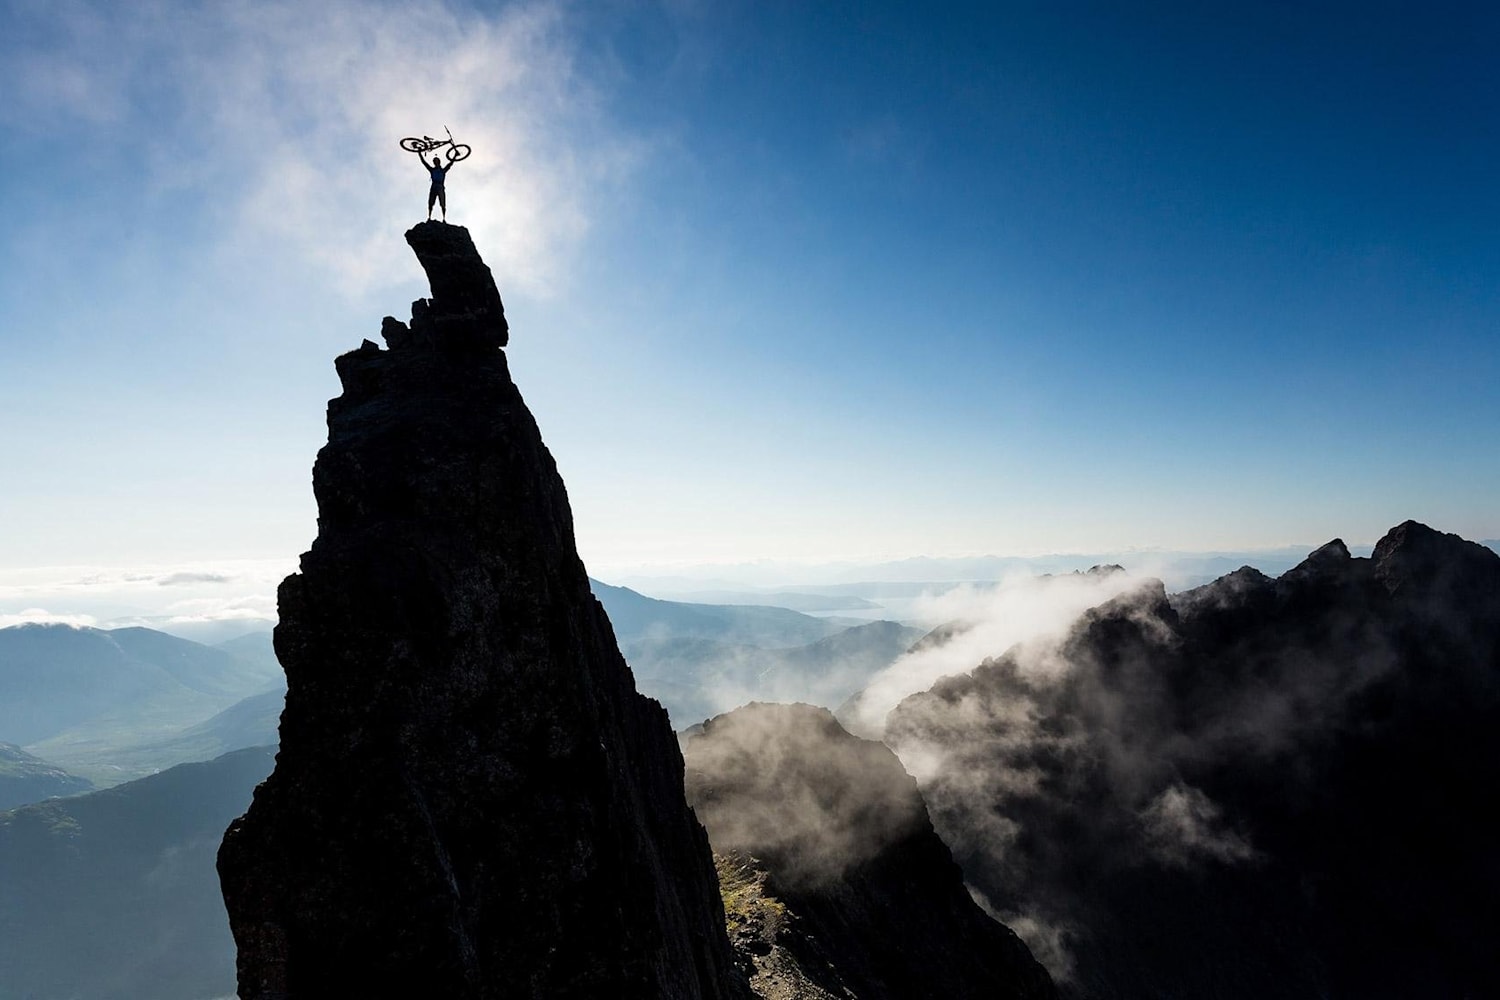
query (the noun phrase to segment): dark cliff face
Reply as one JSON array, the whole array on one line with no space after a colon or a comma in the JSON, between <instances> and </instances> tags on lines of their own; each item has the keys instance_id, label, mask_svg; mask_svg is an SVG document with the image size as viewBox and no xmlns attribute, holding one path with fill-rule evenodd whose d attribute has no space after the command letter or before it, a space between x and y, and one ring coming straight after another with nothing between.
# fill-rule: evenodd
<instances>
[{"instance_id":1,"label":"dark cliff face","mask_svg":"<svg viewBox=\"0 0 1500 1000\"><path fill-rule=\"evenodd\" d=\"M705 823L717 853L736 944L759 995L778 1000L818 1000L829 996L864 1000L943 1000L1054 997L1049 977L1013 933L984 914L967 893L949 851L934 832L915 782L885 745L851 736L826 710L807 705L751 704L706 722L686 743L688 795Z\"/></svg>"},{"instance_id":2,"label":"dark cliff face","mask_svg":"<svg viewBox=\"0 0 1500 1000\"><path fill-rule=\"evenodd\" d=\"M225 836L218 863L238 954L240 997L395 996L585 998L714 998L738 996L707 839L683 799L681 754L660 705L639 695L577 556L565 489L499 350L508 336L499 294L465 229L427 222L406 235L431 280L433 299L414 303L412 325L385 320L386 351L369 342L336 360L345 391L328 406L329 439L313 470L320 532L297 573L282 582L275 645L289 682L276 770Z\"/></svg>"},{"instance_id":3,"label":"dark cliff face","mask_svg":"<svg viewBox=\"0 0 1500 1000\"><path fill-rule=\"evenodd\" d=\"M1388 533L1369 559L1353 558L1341 541L1331 542L1275 581L1247 568L1167 601L1158 584L1089 612L1052 650L1013 650L904 702L891 714L886 737L901 754L926 762L920 776L935 822L969 877L1003 913L1016 915L1058 946L1048 960L1065 993L1083 997L1462 997L1500 994L1491 941L1500 930L1500 887L1489 830L1500 801L1500 556L1411 521Z\"/></svg>"}]
</instances>

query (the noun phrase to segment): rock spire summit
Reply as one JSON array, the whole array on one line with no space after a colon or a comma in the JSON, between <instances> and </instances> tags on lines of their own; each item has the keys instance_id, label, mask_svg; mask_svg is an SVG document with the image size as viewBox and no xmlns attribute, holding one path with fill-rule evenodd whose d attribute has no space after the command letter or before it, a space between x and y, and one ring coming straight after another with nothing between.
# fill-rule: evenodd
<instances>
[{"instance_id":1,"label":"rock spire summit","mask_svg":"<svg viewBox=\"0 0 1500 1000\"><path fill-rule=\"evenodd\" d=\"M370 341L336 360L344 392L328 405L329 438L314 467L319 536L280 589L275 647L289 679L277 768L224 838L218 866L237 947L240 997L394 996L707 1000L744 996L732 965L708 841L684 799L682 757L662 707L639 694L577 556L568 498L552 458L507 369L505 311L493 279L464 228L424 222L405 234L431 281L432 297L414 302L411 323L385 319L386 350Z\"/></svg>"}]
</instances>

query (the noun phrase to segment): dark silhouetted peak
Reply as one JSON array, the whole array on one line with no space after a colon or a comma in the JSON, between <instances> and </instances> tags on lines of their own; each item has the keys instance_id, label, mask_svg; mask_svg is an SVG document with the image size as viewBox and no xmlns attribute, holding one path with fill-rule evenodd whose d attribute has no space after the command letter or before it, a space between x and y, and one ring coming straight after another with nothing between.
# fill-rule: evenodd
<instances>
[{"instance_id":1,"label":"dark silhouetted peak","mask_svg":"<svg viewBox=\"0 0 1500 1000\"><path fill-rule=\"evenodd\" d=\"M1309 606L1331 600L1361 601L1365 599L1364 591L1371 581L1371 562L1367 559L1353 557L1342 539L1334 539L1310 553L1303 561L1277 578L1275 588L1280 599L1296 605ZM1334 597L1335 592L1341 592L1343 597Z\"/></svg>"},{"instance_id":2,"label":"dark silhouetted peak","mask_svg":"<svg viewBox=\"0 0 1500 1000\"><path fill-rule=\"evenodd\" d=\"M1374 574L1392 595L1404 596L1414 588L1427 591L1439 596L1461 596L1448 592L1468 590L1470 598L1483 597L1487 591L1492 599L1500 596L1500 556L1481 544L1468 541L1455 534L1439 532L1412 519L1390 530L1376 545L1371 558L1375 566Z\"/></svg>"},{"instance_id":3,"label":"dark silhouetted peak","mask_svg":"<svg viewBox=\"0 0 1500 1000\"><path fill-rule=\"evenodd\" d=\"M1171 595L1170 601L1181 617L1187 618L1209 611L1224 611L1269 598L1274 590L1274 581L1256 568L1246 565L1205 585Z\"/></svg>"},{"instance_id":4,"label":"dark silhouetted peak","mask_svg":"<svg viewBox=\"0 0 1500 1000\"><path fill-rule=\"evenodd\" d=\"M320 532L296 573L281 583L275 644L288 684L276 770L225 836L218 863L238 954L240 997L430 996L454 1000L489 998L730 998L745 995L730 952L707 837L684 800L681 754L662 707L639 694L577 555L568 499L555 465L508 371L502 314L492 278L462 229L429 222L407 234L434 285L431 304L417 309L404 341L398 323L388 351L369 343L337 360L345 392L328 406L329 438L313 468Z\"/></svg>"},{"instance_id":5,"label":"dark silhouetted peak","mask_svg":"<svg viewBox=\"0 0 1500 1000\"><path fill-rule=\"evenodd\" d=\"M1133 588L1085 612L1074 630L1088 635L1091 641L1105 648L1111 643L1121 644L1121 648L1143 641L1151 641L1178 627L1179 617L1168 598L1162 580L1147 577Z\"/></svg>"},{"instance_id":6,"label":"dark silhouetted peak","mask_svg":"<svg viewBox=\"0 0 1500 1000\"><path fill-rule=\"evenodd\" d=\"M916 785L887 746L848 734L828 711L810 706L754 703L708 721L685 744L688 794L715 847L732 939L757 992L768 1000L834 997L867 1000L941 1000L1055 996L1051 981L1015 935L985 914L968 894L950 853L934 832Z\"/></svg>"},{"instance_id":7,"label":"dark silhouetted peak","mask_svg":"<svg viewBox=\"0 0 1500 1000\"><path fill-rule=\"evenodd\" d=\"M418 345L456 351L502 348L507 345L509 330L501 298L491 272L478 253L466 228L429 220L410 229L405 236L427 274L431 288L431 298L413 301L410 327L389 316L382 323L382 335L391 349L400 350Z\"/></svg>"},{"instance_id":8,"label":"dark silhouetted peak","mask_svg":"<svg viewBox=\"0 0 1500 1000\"><path fill-rule=\"evenodd\" d=\"M1122 574L1127 572L1124 567L1118 564L1098 564L1089 568L1084 575L1092 577L1103 578L1108 578L1118 574Z\"/></svg>"},{"instance_id":9,"label":"dark silhouetted peak","mask_svg":"<svg viewBox=\"0 0 1500 1000\"><path fill-rule=\"evenodd\" d=\"M1290 573L1326 574L1339 572L1349 564L1353 558L1347 546L1342 539L1336 538L1311 552L1303 562L1293 569Z\"/></svg>"}]
</instances>

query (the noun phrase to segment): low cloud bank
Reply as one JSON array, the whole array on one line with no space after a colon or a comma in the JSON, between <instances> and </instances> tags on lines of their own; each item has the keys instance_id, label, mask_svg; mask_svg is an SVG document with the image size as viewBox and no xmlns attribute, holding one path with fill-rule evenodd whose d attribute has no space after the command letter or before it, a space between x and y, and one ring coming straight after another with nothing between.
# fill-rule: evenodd
<instances>
[{"instance_id":1,"label":"low cloud bank","mask_svg":"<svg viewBox=\"0 0 1500 1000\"><path fill-rule=\"evenodd\" d=\"M1140 585L1140 580L1112 566L1055 576L1016 576L993 586L967 585L919 600L915 611L920 619L947 623L871 680L857 698L839 711L842 719L853 731L876 738L884 731L887 714L905 697L928 689L942 677L963 673L1019 644L1041 642L1060 635L1085 611ZM1044 656L1026 660L1035 669L1052 669Z\"/></svg>"},{"instance_id":2,"label":"low cloud bank","mask_svg":"<svg viewBox=\"0 0 1500 1000\"><path fill-rule=\"evenodd\" d=\"M295 565L282 560L228 560L216 563L123 567L43 567L0 570L0 627L26 623L58 623L101 628L144 626L207 642L268 626L276 620L276 587Z\"/></svg>"}]
</instances>

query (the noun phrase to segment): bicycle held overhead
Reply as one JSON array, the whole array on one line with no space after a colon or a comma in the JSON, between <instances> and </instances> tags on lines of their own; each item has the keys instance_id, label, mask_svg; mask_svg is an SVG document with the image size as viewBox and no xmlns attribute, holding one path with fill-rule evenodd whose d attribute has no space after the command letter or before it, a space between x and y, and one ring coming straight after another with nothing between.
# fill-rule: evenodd
<instances>
[{"instance_id":1,"label":"bicycle held overhead","mask_svg":"<svg viewBox=\"0 0 1500 1000\"><path fill-rule=\"evenodd\" d=\"M450 130L445 125L446 139L440 139L429 136L402 138L399 143L402 149L419 155L426 162L424 154L448 147L443 155L449 165L467 158L471 152L471 147L465 144L457 143L453 138Z\"/></svg>"},{"instance_id":2,"label":"bicycle held overhead","mask_svg":"<svg viewBox=\"0 0 1500 1000\"><path fill-rule=\"evenodd\" d=\"M430 175L431 181L427 204L429 222L435 204L441 206L443 219L446 223L446 198L445 183L446 175L453 165L469 156L472 148L454 140L450 130L445 126L448 138L444 140L428 136L403 138L398 142L403 150L416 153ZM436 152L445 148L446 163ZM433 154L430 163L427 158L429 151Z\"/></svg>"}]
</instances>

